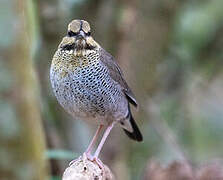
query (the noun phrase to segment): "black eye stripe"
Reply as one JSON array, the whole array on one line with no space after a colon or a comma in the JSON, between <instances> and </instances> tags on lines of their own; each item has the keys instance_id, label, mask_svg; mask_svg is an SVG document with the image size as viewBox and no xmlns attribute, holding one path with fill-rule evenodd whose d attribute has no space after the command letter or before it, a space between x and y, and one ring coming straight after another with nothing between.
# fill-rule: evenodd
<instances>
[{"instance_id":1,"label":"black eye stripe","mask_svg":"<svg viewBox=\"0 0 223 180\"><path fill-rule=\"evenodd\" d=\"M88 33L84 33L88 36L92 35L91 34L90 30Z\"/></svg>"},{"instance_id":2,"label":"black eye stripe","mask_svg":"<svg viewBox=\"0 0 223 180\"><path fill-rule=\"evenodd\" d=\"M72 31L68 31L68 36L70 37L78 35L79 34Z\"/></svg>"}]
</instances>

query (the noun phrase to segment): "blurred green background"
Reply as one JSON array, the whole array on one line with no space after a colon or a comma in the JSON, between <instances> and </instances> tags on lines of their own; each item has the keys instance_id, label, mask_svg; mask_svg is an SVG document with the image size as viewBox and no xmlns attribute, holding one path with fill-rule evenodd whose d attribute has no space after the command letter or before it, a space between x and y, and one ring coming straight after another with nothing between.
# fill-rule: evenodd
<instances>
[{"instance_id":1,"label":"blurred green background","mask_svg":"<svg viewBox=\"0 0 223 180\"><path fill-rule=\"evenodd\" d=\"M75 120L62 109L54 97L49 80L49 70L52 57L59 43L66 32L68 23L74 19L85 19L91 24L93 37L97 42L115 57L123 70L126 79L135 94L140 105L139 112L133 112L145 138L142 143L137 143L127 138L119 127L114 128L107 141L100 156L104 163L110 166L117 179L128 180L142 179L146 165L152 159L157 159L164 164L176 160L187 160L195 164L215 158L221 158L223 154L223 60L223 0L143 0L139 1L131 0L19 0L0 0L0 120L0 180L43 180L47 179L56 180L61 179L62 174L69 161L77 157L85 150L97 127L81 121Z\"/></svg>"}]
</instances>

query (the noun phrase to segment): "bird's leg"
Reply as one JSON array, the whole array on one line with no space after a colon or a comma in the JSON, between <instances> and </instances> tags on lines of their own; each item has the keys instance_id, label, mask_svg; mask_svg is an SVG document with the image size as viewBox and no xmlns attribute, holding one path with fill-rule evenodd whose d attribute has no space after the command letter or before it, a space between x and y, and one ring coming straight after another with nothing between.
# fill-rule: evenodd
<instances>
[{"instance_id":1,"label":"bird's leg","mask_svg":"<svg viewBox=\"0 0 223 180\"><path fill-rule=\"evenodd\" d=\"M105 131L103 136L97 148L93 157L93 160L97 162L98 165L102 168L103 168L103 164L98 158L98 156L107 138L115 123L116 122L111 122L113 123L109 125Z\"/></svg>"},{"instance_id":2,"label":"bird's leg","mask_svg":"<svg viewBox=\"0 0 223 180\"><path fill-rule=\"evenodd\" d=\"M99 135L99 134L103 127L103 125L99 125L99 126L93 138L88 147L86 151L84 152L82 157L81 156L77 159L73 160L69 163L69 166L73 164L75 162L81 159L83 157L85 157L90 160L93 161L93 156L91 154L92 147L93 147Z\"/></svg>"},{"instance_id":3,"label":"bird's leg","mask_svg":"<svg viewBox=\"0 0 223 180\"><path fill-rule=\"evenodd\" d=\"M92 157L90 153L91 153L92 148L96 142L97 138L98 138L99 134L103 127L103 125L99 125L99 126L94 136L87 149L84 154L86 154L87 158L90 158L88 159L92 160Z\"/></svg>"}]
</instances>

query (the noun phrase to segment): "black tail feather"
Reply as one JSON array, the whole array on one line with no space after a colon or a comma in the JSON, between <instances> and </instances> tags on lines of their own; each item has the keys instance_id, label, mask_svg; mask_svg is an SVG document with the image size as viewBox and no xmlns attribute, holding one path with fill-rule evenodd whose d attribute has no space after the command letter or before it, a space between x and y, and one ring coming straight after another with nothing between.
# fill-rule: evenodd
<instances>
[{"instance_id":1,"label":"black tail feather","mask_svg":"<svg viewBox=\"0 0 223 180\"><path fill-rule=\"evenodd\" d=\"M134 140L138 141L142 141L143 139L143 137L135 121L132 116L130 109L129 110L129 119L133 129L133 132L130 132L125 129L123 129L125 133L126 133L128 137Z\"/></svg>"}]
</instances>

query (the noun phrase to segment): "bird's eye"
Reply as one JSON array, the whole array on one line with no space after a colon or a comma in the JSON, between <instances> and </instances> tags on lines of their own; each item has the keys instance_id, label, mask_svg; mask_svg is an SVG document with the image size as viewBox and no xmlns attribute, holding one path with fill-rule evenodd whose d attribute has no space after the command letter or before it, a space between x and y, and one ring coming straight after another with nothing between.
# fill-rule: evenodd
<instances>
[{"instance_id":1,"label":"bird's eye","mask_svg":"<svg viewBox=\"0 0 223 180\"><path fill-rule=\"evenodd\" d=\"M91 34L90 30L88 33L85 34L88 36L92 35Z\"/></svg>"},{"instance_id":2,"label":"bird's eye","mask_svg":"<svg viewBox=\"0 0 223 180\"><path fill-rule=\"evenodd\" d=\"M79 34L72 31L68 31L68 36L70 37L78 35Z\"/></svg>"}]
</instances>

